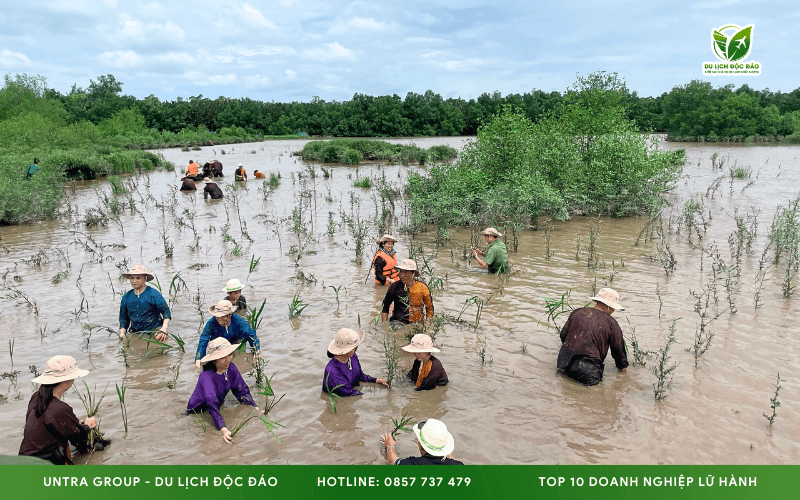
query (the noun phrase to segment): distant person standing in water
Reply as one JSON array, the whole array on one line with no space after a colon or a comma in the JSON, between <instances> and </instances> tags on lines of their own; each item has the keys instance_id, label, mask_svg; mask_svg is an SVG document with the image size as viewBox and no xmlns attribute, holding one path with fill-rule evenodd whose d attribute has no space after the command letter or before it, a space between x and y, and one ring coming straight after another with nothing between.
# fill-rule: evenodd
<instances>
[{"instance_id":1,"label":"distant person standing in water","mask_svg":"<svg viewBox=\"0 0 800 500\"><path fill-rule=\"evenodd\" d=\"M27 179L30 179L32 177L34 173L40 169L39 165L39 161L38 158L34 158L33 162L29 167L26 176Z\"/></svg>"},{"instance_id":2,"label":"distant person standing in water","mask_svg":"<svg viewBox=\"0 0 800 500\"><path fill-rule=\"evenodd\" d=\"M595 301L594 307L586 307L573 310L559 335L563 343L557 359L557 371L587 386L599 384L603 379L604 361L610 347L612 356L619 371L624 371L629 364L627 359L625 346L622 332L617 322L611 315L616 310L625 311L619 303L619 295L614 289L604 288L589 300Z\"/></svg>"},{"instance_id":3,"label":"distant person standing in water","mask_svg":"<svg viewBox=\"0 0 800 500\"><path fill-rule=\"evenodd\" d=\"M196 186L195 181L189 176L185 177L181 179L182 185L181 183L180 191L196 191Z\"/></svg>"},{"instance_id":4,"label":"distant person standing in water","mask_svg":"<svg viewBox=\"0 0 800 500\"><path fill-rule=\"evenodd\" d=\"M481 233L488 245L487 251L483 252L478 249L473 249L473 255L481 267L488 270L490 274L509 272L508 255L505 244L497 239L503 234L492 227L488 227ZM481 260L480 256L485 256L485 259Z\"/></svg>"},{"instance_id":5,"label":"distant person standing in water","mask_svg":"<svg viewBox=\"0 0 800 500\"><path fill-rule=\"evenodd\" d=\"M242 163L240 163L235 171L235 181L247 181L247 174L245 169L244 168Z\"/></svg>"},{"instance_id":6,"label":"distant person standing in water","mask_svg":"<svg viewBox=\"0 0 800 500\"><path fill-rule=\"evenodd\" d=\"M205 183L204 192L204 199L208 199L209 195L213 199L223 199L223 193L221 189L213 179L206 177L203 182Z\"/></svg>"},{"instance_id":7,"label":"distant person standing in water","mask_svg":"<svg viewBox=\"0 0 800 500\"><path fill-rule=\"evenodd\" d=\"M210 164L214 177L222 177L224 176L223 171L223 166L221 162L216 158L214 158L212 162Z\"/></svg>"},{"instance_id":8,"label":"distant person standing in water","mask_svg":"<svg viewBox=\"0 0 800 500\"><path fill-rule=\"evenodd\" d=\"M234 314L241 316L246 316L247 310L246 298L242 294L243 286L239 280L235 278L227 281L225 288L221 290L227 294L225 299L232 303L234 307Z\"/></svg>"},{"instance_id":9,"label":"distant person standing in water","mask_svg":"<svg viewBox=\"0 0 800 500\"><path fill-rule=\"evenodd\" d=\"M398 272L396 268L397 262L396 253L393 247L398 240L389 234L384 234L381 238L376 241L379 247L373 259L373 266L375 270L375 282L376 284L389 286L399 279Z\"/></svg>"}]
</instances>

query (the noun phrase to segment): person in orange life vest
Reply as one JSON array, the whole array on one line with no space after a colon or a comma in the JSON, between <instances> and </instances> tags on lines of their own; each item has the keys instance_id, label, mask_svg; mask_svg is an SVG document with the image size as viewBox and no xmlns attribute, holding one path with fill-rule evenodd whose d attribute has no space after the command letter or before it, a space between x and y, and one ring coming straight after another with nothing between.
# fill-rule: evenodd
<instances>
[{"instance_id":1,"label":"person in orange life vest","mask_svg":"<svg viewBox=\"0 0 800 500\"><path fill-rule=\"evenodd\" d=\"M397 261L396 254L393 248L394 244L397 240L389 234L385 234L376 242L379 246L373 260L373 265L375 269L375 284L384 285L388 286L398 280L398 272L396 268Z\"/></svg>"},{"instance_id":2,"label":"person in orange life vest","mask_svg":"<svg viewBox=\"0 0 800 500\"><path fill-rule=\"evenodd\" d=\"M266 178L265 174L264 174L257 170L255 170L254 173L254 177L258 179L264 179Z\"/></svg>"},{"instance_id":3,"label":"person in orange life vest","mask_svg":"<svg viewBox=\"0 0 800 500\"><path fill-rule=\"evenodd\" d=\"M189 160L189 164L186 170L186 177L188 177L195 181L201 181L203 177L199 172L199 164L193 160Z\"/></svg>"}]
</instances>

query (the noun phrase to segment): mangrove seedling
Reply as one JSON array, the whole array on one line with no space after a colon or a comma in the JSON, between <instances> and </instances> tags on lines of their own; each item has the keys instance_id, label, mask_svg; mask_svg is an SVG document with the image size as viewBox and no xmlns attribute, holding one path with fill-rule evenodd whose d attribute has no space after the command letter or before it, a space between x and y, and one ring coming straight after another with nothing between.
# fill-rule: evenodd
<instances>
[{"instance_id":1,"label":"mangrove seedling","mask_svg":"<svg viewBox=\"0 0 800 500\"><path fill-rule=\"evenodd\" d=\"M780 385L781 380L778 372L776 384L774 384L775 390L774 397L770 398L772 413L770 416L765 413L763 415L768 421L771 427L776 416L776 409L782 405L778 399L779 392L782 387Z\"/></svg>"},{"instance_id":2,"label":"mangrove seedling","mask_svg":"<svg viewBox=\"0 0 800 500\"><path fill-rule=\"evenodd\" d=\"M398 367L398 344L393 332L387 332L384 336L383 343L385 362L385 366L387 373L387 384L391 387L395 373Z\"/></svg>"},{"instance_id":3,"label":"mangrove seedling","mask_svg":"<svg viewBox=\"0 0 800 500\"><path fill-rule=\"evenodd\" d=\"M168 368L173 375L172 379L167 385L168 388L173 389L177 386L177 380L179 376L180 369L180 365L176 363Z\"/></svg>"},{"instance_id":4,"label":"mangrove seedling","mask_svg":"<svg viewBox=\"0 0 800 500\"><path fill-rule=\"evenodd\" d=\"M340 302L339 299L339 294L340 290L345 286L343 285L339 285L338 287L332 286L328 286L328 288L330 288L334 291L337 304L337 308L338 307Z\"/></svg>"},{"instance_id":5,"label":"mangrove seedling","mask_svg":"<svg viewBox=\"0 0 800 500\"><path fill-rule=\"evenodd\" d=\"M278 426L283 427L283 425L273 421L264 416L260 414L256 415L252 415L248 414L231 432L231 438L235 436L243 427L247 423L251 420L255 418L259 419L263 422L265 426L272 434L280 445L280 440L273 430Z\"/></svg>"},{"instance_id":6,"label":"mangrove seedling","mask_svg":"<svg viewBox=\"0 0 800 500\"><path fill-rule=\"evenodd\" d=\"M263 318L261 318L261 315L265 306L266 300L264 299L259 307L250 309L245 319L248 323L254 330L258 330L258 329L263 321Z\"/></svg>"},{"instance_id":7,"label":"mangrove seedling","mask_svg":"<svg viewBox=\"0 0 800 500\"><path fill-rule=\"evenodd\" d=\"M677 362L670 364L669 348L677 342L675 336L675 327L678 319L674 319L669 328L669 334L666 339L664 347L657 351L656 356L655 364L650 370L657 379L653 384L655 401L661 401L667 397L667 392L671 387L673 372L677 366Z\"/></svg>"},{"instance_id":8,"label":"mangrove seedling","mask_svg":"<svg viewBox=\"0 0 800 500\"><path fill-rule=\"evenodd\" d=\"M294 318L299 316L302 312L309 304L304 302L303 300L299 298L299 294L295 294L292 299L292 301L289 305L289 314L290 318Z\"/></svg>"},{"instance_id":9,"label":"mangrove seedling","mask_svg":"<svg viewBox=\"0 0 800 500\"><path fill-rule=\"evenodd\" d=\"M403 431L409 432L413 429L409 429L408 425L411 421L413 417L408 416L405 411L399 419L392 418L392 422L394 426L393 430L391 432L392 437L394 438L398 432Z\"/></svg>"},{"instance_id":10,"label":"mangrove seedling","mask_svg":"<svg viewBox=\"0 0 800 500\"><path fill-rule=\"evenodd\" d=\"M329 400L335 415L337 412L335 401L335 399L341 399L341 396L337 395L334 391L340 387L344 386L344 384L340 384L336 386L331 389L329 385L329 378L330 374L328 374L325 379L325 383L326 391L329 396Z\"/></svg>"},{"instance_id":11,"label":"mangrove seedling","mask_svg":"<svg viewBox=\"0 0 800 500\"><path fill-rule=\"evenodd\" d=\"M255 271L260 262L260 256L257 260L254 255L253 255L250 262L248 274L248 280L250 274Z\"/></svg>"},{"instance_id":12,"label":"mangrove seedling","mask_svg":"<svg viewBox=\"0 0 800 500\"><path fill-rule=\"evenodd\" d=\"M86 389L86 397L74 386L74 390L83 404L87 414L87 418L97 415L100 405L106 394L107 385L99 399L96 396L96 384L94 395L85 380L81 380ZM103 435L100 431L98 426L93 427L89 434L87 443L85 447L81 445L79 448L86 448L88 450L96 450L101 451L106 445L110 444L110 440L105 439Z\"/></svg>"},{"instance_id":13,"label":"mangrove seedling","mask_svg":"<svg viewBox=\"0 0 800 500\"><path fill-rule=\"evenodd\" d=\"M9 353L12 367L13 369L13 359L14 343L15 339L13 338L8 341L9 349Z\"/></svg>"},{"instance_id":14,"label":"mangrove seedling","mask_svg":"<svg viewBox=\"0 0 800 500\"><path fill-rule=\"evenodd\" d=\"M118 385L120 384L115 384L120 404L125 433L127 434L128 430L128 419L126 406L125 401L126 388L123 381L122 387Z\"/></svg>"},{"instance_id":15,"label":"mangrove seedling","mask_svg":"<svg viewBox=\"0 0 800 500\"><path fill-rule=\"evenodd\" d=\"M484 366L488 363L492 363L494 358L490 357L489 358L487 362L486 349L486 348L485 344L482 348L477 351L478 356L480 360L482 366Z\"/></svg>"}]
</instances>

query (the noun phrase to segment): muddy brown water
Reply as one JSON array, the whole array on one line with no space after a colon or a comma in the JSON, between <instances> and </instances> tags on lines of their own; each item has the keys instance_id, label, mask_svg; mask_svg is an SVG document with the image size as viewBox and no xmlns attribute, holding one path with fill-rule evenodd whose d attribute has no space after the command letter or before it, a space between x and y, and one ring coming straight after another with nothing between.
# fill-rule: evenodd
<instances>
[{"instance_id":1,"label":"muddy brown water","mask_svg":"<svg viewBox=\"0 0 800 500\"><path fill-rule=\"evenodd\" d=\"M735 229L733 210L761 209L753 252L744 256L735 314L724 313L709 327L716 335L697 369L689 351L699 321L689 294L710 280L710 260L706 258L701 272L700 250L682 234L668 237L678 268L670 275L648 257L657 254L653 241L633 246L644 220L640 218L602 219L598 245L597 288L607 282L614 261L613 283L627 311L614 314L627 336L633 324L643 349L661 348L672 318L679 318L672 358L679 363L667 399L655 403L649 365L618 373L608 357L605 381L590 389L554 375L560 340L546 320L543 297L555 298L570 289L573 306L588 303L596 275L587 267L585 251L576 261L576 239L587 245L591 218L581 217L553 224L550 260L545 258L545 231L523 231L510 260L517 274L485 304L478 328L449 325L436 338L451 385L419 393L402 380L391 390L367 384L363 396L338 400L336 415L320 389L327 345L340 327L356 327L359 315L368 335L358 355L367 374L384 376L382 336L392 334L404 345L404 333L369 324L379 313L383 290L364 283L374 247L357 263L352 238L339 213L351 213L351 192L364 218L376 215L374 191L351 187L355 176L384 176L398 184L415 168L387 165L331 166L332 178L309 177L304 162L289 155L303 146L303 140L205 147L201 152L162 151L166 158L183 168L191 157L205 161L216 154L225 167L227 186L236 166L282 173L282 183L266 200L253 178L238 195L239 209L254 242L244 239L230 192L225 201L204 201L201 194L172 193L179 184L179 173L162 171L130 176L138 189L132 196L140 213L123 212L119 225L87 229L81 222L88 207L99 206L98 193L88 181L66 186L74 213L56 221L0 229L0 271L5 274L0 329L0 370L21 372L0 382L0 453L16 454L21 441L27 403L34 389L29 365L42 370L49 356L68 353L93 372L85 379L91 387L109 387L100 409L101 427L113 445L89 458L91 463L126 464L285 464L383 464L379 438L404 411L418 420L433 417L443 420L456 439L455 457L470 464L636 463L797 464L800 453L797 374L800 369L799 294L788 300L781 295L782 266L768 270L761 294L762 306L755 310L753 303L757 266L777 204L785 204L800 191L799 146L761 146L662 144L665 149L687 147L688 163L672 197L678 204L672 216L692 194L703 193L720 172L712 172L710 158L714 151L752 169L753 182L725 179L713 199L703 199L713 218L703 243L717 241L722 257L731 262L727 239ZM282 424L279 445L257 420L245 426L232 445L225 445L206 414L207 431L184 412L199 373L192 367L202 318L190 299L199 292L203 309L225 296L219 290L234 276L247 283L243 292L251 306L267 301L258 333L276 394L287 394L269 416ZM126 259L154 270L166 295L172 276L179 272L190 289L175 295L169 330L186 340L186 351L146 357L146 344L132 340L126 366L116 335L96 330L89 339L83 324L117 327L119 294L129 289L115 265ZM459 256L470 236L468 229L453 229L446 245L436 248L433 231L412 240L394 226L400 257L419 245L447 287L434 296L436 311L457 315L469 297L488 298L498 278L477 271ZM289 250L298 243L285 220L302 199L313 214L313 226L304 219L314 238L296 268ZM777 418L770 429L761 413L768 413L778 371L783 379ZM129 431L125 434L114 384L126 382ZM248 412L230 396L222 415L231 427ZM290 319L287 306L295 293L310 304L298 319ZM401 433L397 448L401 457L417 453L412 434ZM462 148L465 138L416 139L422 148L444 143ZM176 227L185 209L193 213L199 248L190 229ZM239 354L234 361L252 387L248 354ZM230 223L229 235L242 246L241 257L231 254L235 244L223 241L223 225ZM290 280L299 268L318 282L300 285ZM166 259L160 230L174 243L174 258ZM72 391L65 397L80 416L86 413ZM400 371L409 369L414 357L400 351ZM396 225L407 217L403 203L397 203ZM38 305L38 315L14 290L24 293ZM329 211L336 225L333 238L326 235ZM475 306L470 306L461 318L475 322ZM248 275L251 256L262 259L256 270ZM95 183L100 193L111 193L107 181ZM154 203L168 204L175 198L174 215ZM50 280L61 270L69 274L57 285ZM726 307L725 291L721 286L719 311ZM488 364L482 365L477 352L484 347ZM42 263L25 263L41 250ZM342 286L338 306L331 286ZM90 254L80 242L102 248ZM6 345L13 339L13 368Z\"/></svg>"}]
</instances>

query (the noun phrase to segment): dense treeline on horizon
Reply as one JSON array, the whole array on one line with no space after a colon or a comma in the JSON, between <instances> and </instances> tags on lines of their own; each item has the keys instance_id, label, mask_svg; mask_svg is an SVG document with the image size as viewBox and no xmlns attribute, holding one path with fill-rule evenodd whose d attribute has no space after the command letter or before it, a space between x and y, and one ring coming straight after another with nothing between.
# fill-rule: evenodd
<instances>
[{"instance_id":1,"label":"dense treeline on horizon","mask_svg":"<svg viewBox=\"0 0 800 500\"><path fill-rule=\"evenodd\" d=\"M74 85L67 94L48 88L44 76L6 75L6 87L12 82L29 88L40 97L60 103L70 124L86 121L99 125L115 117L123 124L177 134L190 127L192 131L217 133L223 130L234 136L289 135L305 132L313 136L364 137L435 136L475 135L481 125L505 106L510 105L522 111L525 116L535 123L562 104L567 93L535 91L520 94L485 93L475 99L445 98L431 90L421 94L410 92L403 98L398 95L372 96L356 93L350 101L326 101L314 96L310 102L275 103L243 98L209 98L199 95L165 102L152 95L142 99L122 94L123 84L110 74L91 81L87 89ZM737 88L731 84L716 88L707 82L693 80L657 97L639 97L637 92L622 88L621 99L628 119L633 120L640 131L666 132L671 140L733 140L779 140L785 136L800 135L800 87L788 93L756 90L744 83Z\"/></svg>"}]
</instances>

